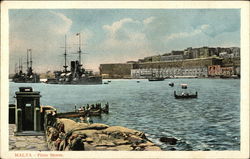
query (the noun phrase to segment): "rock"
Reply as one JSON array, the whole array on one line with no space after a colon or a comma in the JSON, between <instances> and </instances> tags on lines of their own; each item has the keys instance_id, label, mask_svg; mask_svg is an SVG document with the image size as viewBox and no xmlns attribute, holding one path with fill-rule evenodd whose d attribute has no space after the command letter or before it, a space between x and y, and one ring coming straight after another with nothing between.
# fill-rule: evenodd
<instances>
[{"instance_id":1,"label":"rock","mask_svg":"<svg viewBox=\"0 0 250 159\"><path fill-rule=\"evenodd\" d=\"M139 137L134 135L130 135L132 136L127 137L127 141L128 140L132 143L138 143L139 144L142 140L143 139Z\"/></svg>"},{"instance_id":2,"label":"rock","mask_svg":"<svg viewBox=\"0 0 250 159\"><path fill-rule=\"evenodd\" d=\"M15 146L18 147L25 147L29 144L24 141L19 141L15 143Z\"/></svg>"},{"instance_id":3,"label":"rock","mask_svg":"<svg viewBox=\"0 0 250 159\"><path fill-rule=\"evenodd\" d=\"M64 130L66 133L70 131L75 128L77 128L76 122L72 120L64 118L60 118L62 119L57 119L57 123L59 124L63 123L61 124L64 124Z\"/></svg>"},{"instance_id":4,"label":"rock","mask_svg":"<svg viewBox=\"0 0 250 159\"><path fill-rule=\"evenodd\" d=\"M142 147L154 146L156 145L150 142L145 142L147 143L142 143L138 145Z\"/></svg>"},{"instance_id":5,"label":"rock","mask_svg":"<svg viewBox=\"0 0 250 159\"><path fill-rule=\"evenodd\" d=\"M84 144L81 139L82 138L78 137L74 139L73 140L70 144L69 147L70 145L69 149L72 150L77 151L84 150Z\"/></svg>"},{"instance_id":6,"label":"rock","mask_svg":"<svg viewBox=\"0 0 250 159\"><path fill-rule=\"evenodd\" d=\"M159 147L155 146L148 146L146 147L145 147L144 151L161 151L161 149Z\"/></svg>"},{"instance_id":7,"label":"rock","mask_svg":"<svg viewBox=\"0 0 250 159\"><path fill-rule=\"evenodd\" d=\"M86 137L85 141L88 143L92 143L93 141L93 139L88 137L87 139Z\"/></svg>"},{"instance_id":8,"label":"rock","mask_svg":"<svg viewBox=\"0 0 250 159\"><path fill-rule=\"evenodd\" d=\"M106 129L102 131L105 133L120 132L122 132L126 134L135 134L136 136L137 133L141 133L141 132L131 129L119 126L111 126L113 127L109 127Z\"/></svg>"},{"instance_id":9,"label":"rock","mask_svg":"<svg viewBox=\"0 0 250 159\"><path fill-rule=\"evenodd\" d=\"M130 142L127 140L118 139L112 142L116 145L127 145L131 143L132 142Z\"/></svg>"},{"instance_id":10,"label":"rock","mask_svg":"<svg viewBox=\"0 0 250 159\"><path fill-rule=\"evenodd\" d=\"M58 138L54 143L56 150L59 150L60 142L61 144L62 140Z\"/></svg>"},{"instance_id":11,"label":"rock","mask_svg":"<svg viewBox=\"0 0 250 159\"><path fill-rule=\"evenodd\" d=\"M80 131L75 131L71 134L76 134L83 135L89 137L94 136L97 132L97 130L78 130Z\"/></svg>"},{"instance_id":12,"label":"rock","mask_svg":"<svg viewBox=\"0 0 250 159\"><path fill-rule=\"evenodd\" d=\"M83 129L88 127L89 125L86 123L76 123L71 127L74 127L74 129Z\"/></svg>"},{"instance_id":13,"label":"rock","mask_svg":"<svg viewBox=\"0 0 250 159\"><path fill-rule=\"evenodd\" d=\"M58 131L61 132L65 133L64 126L63 122L62 124L61 122L58 126Z\"/></svg>"},{"instance_id":14,"label":"rock","mask_svg":"<svg viewBox=\"0 0 250 159\"><path fill-rule=\"evenodd\" d=\"M91 151L96 150L96 146L95 148L94 145L84 142L84 147L85 151ZM106 148L106 147L105 146L105 148Z\"/></svg>"},{"instance_id":15,"label":"rock","mask_svg":"<svg viewBox=\"0 0 250 159\"><path fill-rule=\"evenodd\" d=\"M59 134L58 130L52 127L50 127L46 130L48 130L47 133L47 141L51 141L49 140L53 141L57 140L58 136L59 138Z\"/></svg>"},{"instance_id":16,"label":"rock","mask_svg":"<svg viewBox=\"0 0 250 159\"><path fill-rule=\"evenodd\" d=\"M174 148L170 148L170 150L177 150Z\"/></svg>"},{"instance_id":17,"label":"rock","mask_svg":"<svg viewBox=\"0 0 250 159\"><path fill-rule=\"evenodd\" d=\"M28 145L26 148L29 150L33 150L37 147L33 145L32 145Z\"/></svg>"},{"instance_id":18,"label":"rock","mask_svg":"<svg viewBox=\"0 0 250 159\"><path fill-rule=\"evenodd\" d=\"M171 145L175 145L176 144L178 140L174 138L166 137L162 137L161 136L160 141Z\"/></svg>"},{"instance_id":19,"label":"rock","mask_svg":"<svg viewBox=\"0 0 250 159\"><path fill-rule=\"evenodd\" d=\"M119 146L107 148L107 150L114 151L132 151L132 147L131 149L130 145L119 145Z\"/></svg>"},{"instance_id":20,"label":"rock","mask_svg":"<svg viewBox=\"0 0 250 159\"><path fill-rule=\"evenodd\" d=\"M119 131L115 131L108 134L110 135L110 136L115 139L123 139L127 138L127 135L124 133Z\"/></svg>"},{"instance_id":21,"label":"rock","mask_svg":"<svg viewBox=\"0 0 250 159\"><path fill-rule=\"evenodd\" d=\"M56 119L56 121L53 128L49 127L46 132L47 142L50 150L71 151L71 150L76 151L80 151L84 150L91 151L95 150L106 151L144 151L142 150L151 151L157 151L162 150L156 146L146 138L145 133L131 129L119 126L109 126L105 124L96 123L92 124L80 123L76 123L75 121L68 119Z\"/></svg>"},{"instance_id":22,"label":"rock","mask_svg":"<svg viewBox=\"0 0 250 159\"><path fill-rule=\"evenodd\" d=\"M95 123L94 123L90 125L89 124L88 129L102 130L108 128L109 126L105 124Z\"/></svg>"},{"instance_id":23,"label":"rock","mask_svg":"<svg viewBox=\"0 0 250 159\"><path fill-rule=\"evenodd\" d=\"M59 149L57 150L61 151L65 150L66 146L66 144L65 140L63 140L60 142Z\"/></svg>"}]
</instances>

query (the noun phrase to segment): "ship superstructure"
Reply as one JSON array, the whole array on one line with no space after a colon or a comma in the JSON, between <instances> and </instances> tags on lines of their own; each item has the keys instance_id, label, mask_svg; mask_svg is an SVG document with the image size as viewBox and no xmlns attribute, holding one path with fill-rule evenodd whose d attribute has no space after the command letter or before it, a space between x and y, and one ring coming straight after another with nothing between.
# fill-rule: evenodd
<instances>
[{"instance_id":1,"label":"ship superstructure","mask_svg":"<svg viewBox=\"0 0 250 159\"><path fill-rule=\"evenodd\" d=\"M66 39L66 35L65 38L65 50L63 55L64 55L64 67L63 71L56 71L54 72L55 78L53 78L47 79L47 83L50 84L74 84L85 85L98 84L102 84L102 77L93 74L93 71L88 71L82 67L81 58L82 51L81 50L81 38L80 33L75 34L79 37L79 41L78 56L78 60L72 61L70 63L70 68L68 71L67 60L67 52Z\"/></svg>"},{"instance_id":2,"label":"ship superstructure","mask_svg":"<svg viewBox=\"0 0 250 159\"><path fill-rule=\"evenodd\" d=\"M27 73L24 73L23 71L23 67L22 58L19 59L19 66L17 70L17 64L15 67L15 74L12 79L13 82L20 83L39 83L40 81L40 75L35 73L33 73L32 62L33 62L32 59L32 49L27 49L27 63L26 61L27 67Z\"/></svg>"}]
</instances>

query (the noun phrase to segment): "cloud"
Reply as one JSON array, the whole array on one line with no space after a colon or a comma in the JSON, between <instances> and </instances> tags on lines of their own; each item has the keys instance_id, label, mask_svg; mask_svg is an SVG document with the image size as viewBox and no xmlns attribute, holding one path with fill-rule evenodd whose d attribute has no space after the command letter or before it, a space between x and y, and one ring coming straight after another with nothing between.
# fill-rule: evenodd
<instances>
[{"instance_id":1,"label":"cloud","mask_svg":"<svg viewBox=\"0 0 250 159\"><path fill-rule=\"evenodd\" d=\"M125 62L129 60L137 60L151 53L152 53L149 43L144 32L145 30L143 29L144 25L144 21L140 21L130 18L125 18L114 22L110 24L107 24L102 27L106 33L105 35L106 35L104 39L100 45L99 44L98 50L102 50L103 54L105 54L105 55L102 59L102 63L109 62Z\"/></svg>"},{"instance_id":2,"label":"cloud","mask_svg":"<svg viewBox=\"0 0 250 159\"><path fill-rule=\"evenodd\" d=\"M190 32L184 32L174 33L167 36L166 37L166 41L174 40L175 39L179 39L191 37L196 36L200 34L209 29L210 26L206 24L202 25L198 28Z\"/></svg>"},{"instance_id":3,"label":"cloud","mask_svg":"<svg viewBox=\"0 0 250 159\"><path fill-rule=\"evenodd\" d=\"M37 71L39 66L39 71L44 71L40 68L49 69L47 68L50 64L54 64L55 67L61 65L62 58L60 53L64 52L60 47L64 46L64 35L70 32L71 27L73 23L71 19L61 13L52 11L48 12L43 10L41 11L27 12L18 10L14 10L10 12L10 38L9 36L10 42L10 71L14 70L13 64L17 62L20 57L26 58L26 49L30 48L33 50L34 70ZM45 60L48 65L45 65Z\"/></svg>"},{"instance_id":4,"label":"cloud","mask_svg":"<svg viewBox=\"0 0 250 159\"><path fill-rule=\"evenodd\" d=\"M125 24L132 23L137 24L141 22L137 21L136 21L130 18L126 18L122 19L118 21L114 22L110 25L104 25L103 28L104 30L108 31L109 34L107 35L111 38L116 38L120 36L117 36L118 31L120 31L123 27Z\"/></svg>"},{"instance_id":5,"label":"cloud","mask_svg":"<svg viewBox=\"0 0 250 159\"><path fill-rule=\"evenodd\" d=\"M143 20L143 23L146 25L152 23L156 18L152 16L152 17L147 18Z\"/></svg>"},{"instance_id":6,"label":"cloud","mask_svg":"<svg viewBox=\"0 0 250 159\"><path fill-rule=\"evenodd\" d=\"M56 18L58 22L58 19L59 19L59 23L61 26L62 27L54 28L54 27L53 25L52 30L59 34L66 34L70 29L72 24L72 20L67 17L61 13L56 12L52 11L50 12L59 18L57 18Z\"/></svg>"}]
</instances>

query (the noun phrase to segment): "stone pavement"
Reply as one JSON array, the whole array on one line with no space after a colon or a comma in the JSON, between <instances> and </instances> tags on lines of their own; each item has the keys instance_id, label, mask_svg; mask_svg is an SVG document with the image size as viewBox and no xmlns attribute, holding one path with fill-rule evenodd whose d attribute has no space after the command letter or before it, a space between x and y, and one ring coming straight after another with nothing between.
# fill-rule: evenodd
<instances>
[{"instance_id":1,"label":"stone pavement","mask_svg":"<svg viewBox=\"0 0 250 159\"><path fill-rule=\"evenodd\" d=\"M16 127L15 124L9 124L9 150L19 150L36 151L47 151L49 150L47 145L46 140L44 136L14 136L14 131Z\"/></svg>"}]
</instances>

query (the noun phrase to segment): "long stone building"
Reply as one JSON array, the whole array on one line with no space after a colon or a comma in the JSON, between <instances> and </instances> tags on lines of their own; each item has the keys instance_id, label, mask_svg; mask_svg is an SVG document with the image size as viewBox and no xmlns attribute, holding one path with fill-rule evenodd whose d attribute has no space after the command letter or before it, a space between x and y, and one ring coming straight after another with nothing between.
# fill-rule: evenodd
<instances>
[{"instance_id":1,"label":"long stone building","mask_svg":"<svg viewBox=\"0 0 250 159\"><path fill-rule=\"evenodd\" d=\"M214 57L210 57L208 58L186 59L187 60L170 61L150 62L138 63L140 62L134 63L123 63L101 64L100 67L100 71L101 75L105 78L147 78L151 76L173 77L182 76L204 77L208 77L209 76L208 71L208 67L214 65L222 65L222 58Z\"/></svg>"}]
</instances>

